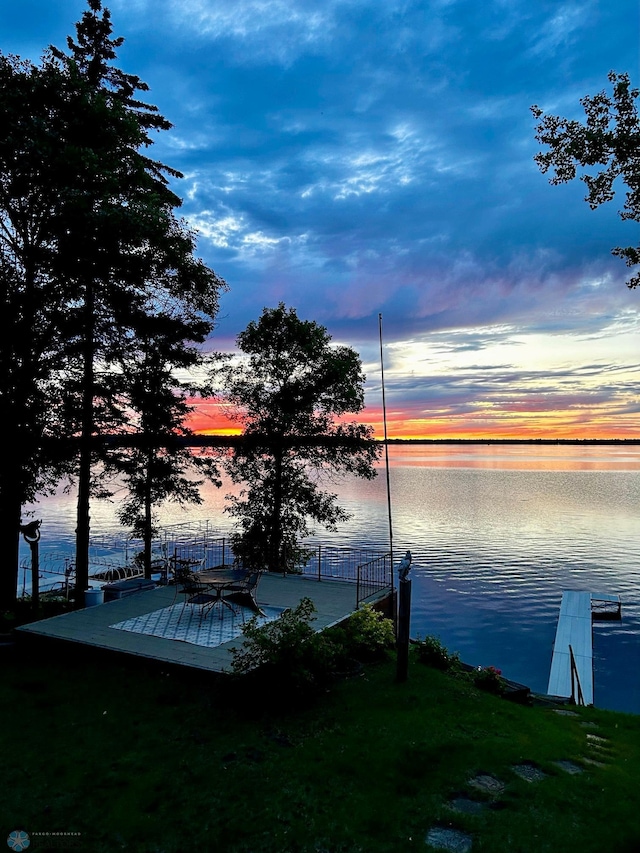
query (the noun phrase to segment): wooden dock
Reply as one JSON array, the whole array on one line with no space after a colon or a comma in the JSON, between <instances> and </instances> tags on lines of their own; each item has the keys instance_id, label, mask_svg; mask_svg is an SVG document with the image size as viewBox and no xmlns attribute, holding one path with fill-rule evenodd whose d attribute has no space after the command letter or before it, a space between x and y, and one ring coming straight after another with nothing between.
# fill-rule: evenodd
<instances>
[{"instance_id":1,"label":"wooden dock","mask_svg":"<svg viewBox=\"0 0 640 853\"><path fill-rule=\"evenodd\" d=\"M26 625L15 630L20 637L51 644L55 641L77 644L154 660L169 664L216 672L228 672L232 658L230 648L240 645L242 638L237 636L219 641L201 643L199 626L196 638L179 637L152 627L173 608L182 609L183 599L172 586L161 586L154 589L141 591L125 597ZM267 611L281 612L285 608L295 607L303 597L311 598L316 608L315 620L311 623L316 630L341 622L357 609L355 583L337 580L317 580L301 576L264 575L258 587L258 604ZM214 629L221 613L228 615L226 608L204 619L201 627ZM136 622L145 622L150 626L141 630L129 626ZM385 596L372 596L372 603ZM189 618L187 613L180 624Z\"/></svg>"},{"instance_id":2,"label":"wooden dock","mask_svg":"<svg viewBox=\"0 0 640 853\"><path fill-rule=\"evenodd\" d=\"M581 591L563 591L555 639L547 694L554 696L578 699L577 682L572 685L572 672L571 651L585 706L592 705L594 700L593 671L593 640L592 623L595 618L620 618L621 604L619 596Z\"/></svg>"}]
</instances>

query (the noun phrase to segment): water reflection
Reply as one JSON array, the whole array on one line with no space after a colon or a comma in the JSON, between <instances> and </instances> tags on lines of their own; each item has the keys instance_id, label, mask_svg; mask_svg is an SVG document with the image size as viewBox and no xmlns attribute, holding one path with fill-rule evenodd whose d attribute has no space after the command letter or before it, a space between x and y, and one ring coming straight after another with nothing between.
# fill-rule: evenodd
<instances>
[{"instance_id":1,"label":"water reflection","mask_svg":"<svg viewBox=\"0 0 640 853\"><path fill-rule=\"evenodd\" d=\"M640 502L640 446L430 446L390 447L394 548L397 556L410 549L413 555L412 636L434 634L471 664L497 666L509 677L542 692L546 690L559 607L563 589L580 589L622 595L622 622L598 624L594 627L595 701L600 706L640 713L640 538L637 531ZM385 477L369 482L348 480L334 487L352 518L336 533L317 530L318 541L329 544L387 547L389 542ZM41 550L66 542L71 550L76 516L72 498L60 496L42 501L35 516L43 518ZM227 485L205 488L203 505L185 510L169 506L161 512L161 523L170 524L198 519L210 521L223 535L231 531L233 522L224 512ZM91 510L95 533L120 531L115 515L116 503L95 503Z\"/></svg>"},{"instance_id":2,"label":"water reflection","mask_svg":"<svg viewBox=\"0 0 640 853\"><path fill-rule=\"evenodd\" d=\"M477 444L467 445L431 444L417 445L391 445L389 449L390 466L465 468L535 470L556 470L577 471L581 470L640 471L640 447L636 445L589 445Z\"/></svg>"}]
</instances>

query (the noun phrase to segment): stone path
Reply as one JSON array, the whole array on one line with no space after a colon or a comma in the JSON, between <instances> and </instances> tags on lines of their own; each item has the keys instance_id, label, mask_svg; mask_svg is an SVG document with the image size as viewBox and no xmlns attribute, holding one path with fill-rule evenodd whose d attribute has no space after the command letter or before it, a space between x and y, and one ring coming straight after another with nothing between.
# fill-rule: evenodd
<instances>
[{"instance_id":1,"label":"stone path","mask_svg":"<svg viewBox=\"0 0 640 853\"><path fill-rule=\"evenodd\" d=\"M479 772L467 781L468 790L456 793L445 804L452 813L452 822L431 827L425 838L425 843L431 850L444 851L451 853L471 853L473 842L472 834L455 827L455 814L466 815L477 815L500 805L500 797L506 789L509 783L498 778L489 773ZM586 772L591 768L604 768L613 756L610 740L597 734L597 724L589 721L581 721L580 726L588 730L585 734L585 754L579 759L580 763L565 759L559 759L553 762L554 766L569 775L578 775ZM514 775L531 784L544 783L550 774L542 770L535 762L525 761L510 767ZM554 708L552 712L562 716L579 717L574 711ZM476 798L479 793L483 799Z\"/></svg>"}]
</instances>

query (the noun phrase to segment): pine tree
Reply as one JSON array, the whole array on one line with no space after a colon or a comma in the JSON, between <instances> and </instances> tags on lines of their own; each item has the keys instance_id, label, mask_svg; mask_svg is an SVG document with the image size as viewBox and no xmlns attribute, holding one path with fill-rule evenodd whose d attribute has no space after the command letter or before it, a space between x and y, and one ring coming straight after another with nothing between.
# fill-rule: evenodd
<instances>
[{"instance_id":1,"label":"pine tree","mask_svg":"<svg viewBox=\"0 0 640 853\"><path fill-rule=\"evenodd\" d=\"M89 8L77 26L77 40L68 39L68 55L52 46L39 67L0 55L0 272L5 286L6 328L20 329L20 341L13 351L3 339L2 360L10 366L2 388L3 423L20 449L0 466L0 522L10 544L10 567L0 575L0 601L8 607L15 596L20 508L40 487L45 466L44 448L63 444L44 441L48 433L70 438L64 449L78 445L78 514L76 536L76 601L81 606L87 584L93 461L102 445L101 436L121 430L127 421L127 391L123 387L124 365L149 318L173 304L184 319L183 332L201 342L211 332L223 281L195 255L195 234L174 214L181 202L169 185L180 174L143 153L151 144L150 132L170 128L170 123L136 96L149 88L136 77L122 72L111 64L123 39L112 39L110 16L98 0L89 0Z\"/></svg>"},{"instance_id":2,"label":"pine tree","mask_svg":"<svg viewBox=\"0 0 640 853\"><path fill-rule=\"evenodd\" d=\"M81 606L88 579L92 451L94 435L117 425L113 419L100 425L97 419L97 364L105 377L127 351L127 340L137 337L136 318L144 317L150 293L158 300L163 286L166 298L186 302L212 319L217 311L217 295L224 282L202 263L194 258L194 235L173 215L181 200L169 188L169 177L180 177L179 173L141 153L140 149L150 145L149 130L167 130L171 124L151 106L137 99L137 93L149 90L135 75L125 74L111 64L123 40L111 38L112 29L109 11L97 0L88 0L89 9L77 25L77 42L68 37L68 55L53 47L52 54L74 87L76 121L69 128L69 144L76 148L80 167L72 179L75 192L68 194L60 242L61 267L77 289L75 317L78 331L76 351L82 365L80 444L78 471L78 507L76 537L76 600ZM113 398L107 383L104 389L106 404ZM108 404L99 411L113 418Z\"/></svg>"},{"instance_id":3,"label":"pine tree","mask_svg":"<svg viewBox=\"0 0 640 853\"><path fill-rule=\"evenodd\" d=\"M131 413L127 427L127 435L133 440L119 455L116 467L129 493L118 512L119 522L129 527L134 535L142 538L144 546L142 560L146 577L152 577L152 541L157 532L154 509L168 500L181 505L202 503L199 487L205 479L221 486L214 451L204 449L195 453L186 440L193 434L185 424L192 408L188 400L196 395L209 393L207 386L200 381L180 382L176 379L176 369L182 372L202 371L207 359L195 344L189 345L184 340L187 327L191 341L203 343L210 325L195 318L190 324L184 316L161 312L148 316L146 330L123 365L127 404Z\"/></svg>"}]
</instances>

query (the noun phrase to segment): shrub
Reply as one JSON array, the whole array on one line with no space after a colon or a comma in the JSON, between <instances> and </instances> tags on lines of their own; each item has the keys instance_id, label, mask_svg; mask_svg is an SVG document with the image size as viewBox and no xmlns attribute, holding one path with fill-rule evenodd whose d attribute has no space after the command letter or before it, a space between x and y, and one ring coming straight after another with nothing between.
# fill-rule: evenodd
<instances>
[{"instance_id":1,"label":"shrub","mask_svg":"<svg viewBox=\"0 0 640 853\"><path fill-rule=\"evenodd\" d=\"M501 675L501 670L491 666L487 667L478 667L473 671L472 676L473 682L478 688L498 695L504 692L505 686L505 682Z\"/></svg>"},{"instance_id":2,"label":"shrub","mask_svg":"<svg viewBox=\"0 0 640 853\"><path fill-rule=\"evenodd\" d=\"M232 670L237 674L245 674L261 668L268 669L269 676L296 687L302 687L323 684L340 674L352 670L354 662L364 662L380 658L395 642L392 622L367 604L350 617L346 625L315 632L310 623L314 620L315 606L309 598L303 598L296 608L285 611L277 620L260 625L257 616L248 621L243 628L244 639L241 648L232 648Z\"/></svg>"},{"instance_id":3,"label":"shrub","mask_svg":"<svg viewBox=\"0 0 640 853\"><path fill-rule=\"evenodd\" d=\"M310 623L314 620L315 607L310 598L303 598L295 608L287 610L274 621L260 625L256 616L245 624L243 631L244 639L242 647L232 649L232 670L238 674L245 674L260 668L267 668L271 677L295 687L311 686L326 679L342 666L345 654L340 640L324 633L316 633Z\"/></svg>"},{"instance_id":4,"label":"shrub","mask_svg":"<svg viewBox=\"0 0 640 853\"><path fill-rule=\"evenodd\" d=\"M73 609L73 602L68 601L64 596L43 595L40 599L37 611L35 611L31 597L27 595L16 600L13 609L0 613L0 632L10 632L13 628L64 613Z\"/></svg>"},{"instance_id":5,"label":"shrub","mask_svg":"<svg viewBox=\"0 0 640 853\"><path fill-rule=\"evenodd\" d=\"M309 623L314 619L315 608L310 598L305 598L293 609L287 609L274 621L260 626L257 615L244 625L243 634L245 638L241 649L232 648L232 669L238 673L245 673L267 664L278 667L295 668L301 665L305 651L305 647L315 632Z\"/></svg>"},{"instance_id":6,"label":"shrub","mask_svg":"<svg viewBox=\"0 0 640 853\"><path fill-rule=\"evenodd\" d=\"M447 671L458 667L459 663L459 654L449 652L439 639L434 636L427 635L423 640L418 640L417 647L417 652L419 661L427 665L442 671Z\"/></svg>"},{"instance_id":7,"label":"shrub","mask_svg":"<svg viewBox=\"0 0 640 853\"><path fill-rule=\"evenodd\" d=\"M386 650L394 647L395 641L393 622L369 604L365 604L350 617L344 629L346 648L348 654L362 661L374 660L383 657Z\"/></svg>"}]
</instances>

